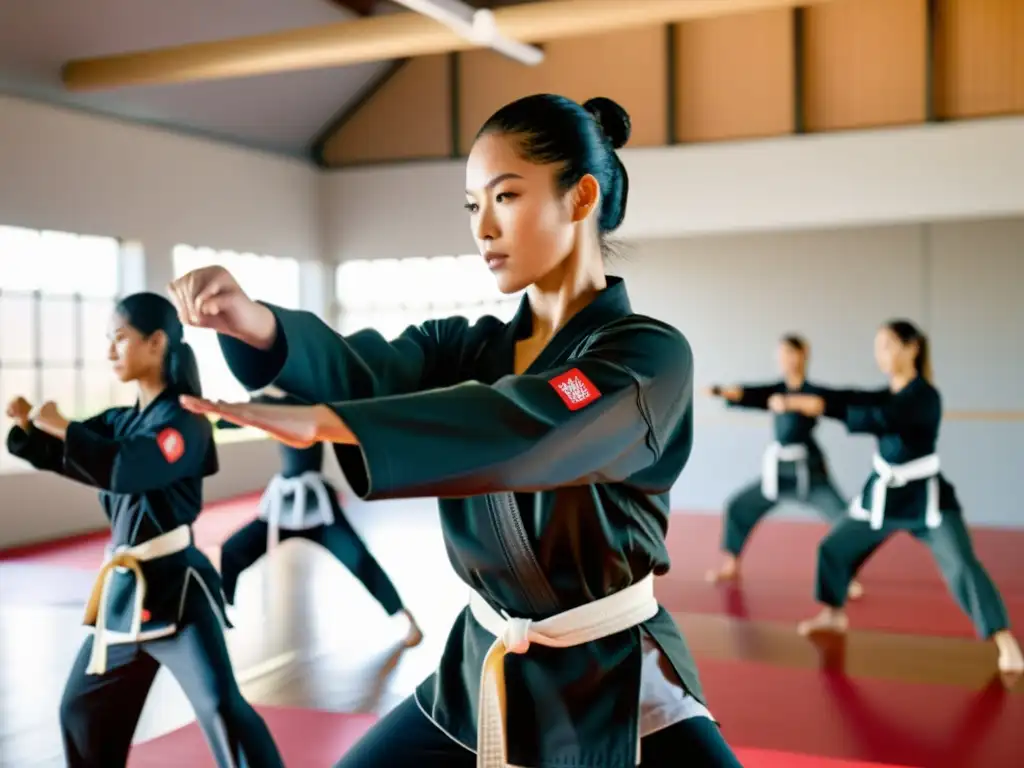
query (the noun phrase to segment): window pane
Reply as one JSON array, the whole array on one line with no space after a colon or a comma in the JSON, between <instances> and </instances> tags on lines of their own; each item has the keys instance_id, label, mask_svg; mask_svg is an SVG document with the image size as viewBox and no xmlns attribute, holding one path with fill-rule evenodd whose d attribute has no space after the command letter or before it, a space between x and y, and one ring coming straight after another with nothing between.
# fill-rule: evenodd
<instances>
[{"instance_id":1,"label":"window pane","mask_svg":"<svg viewBox=\"0 0 1024 768\"><path fill-rule=\"evenodd\" d=\"M78 402L79 380L79 372L72 367L48 367L41 370L42 390L42 399L56 402L57 406L64 415L69 418L80 415L81 408Z\"/></svg>"},{"instance_id":2,"label":"window pane","mask_svg":"<svg viewBox=\"0 0 1024 768\"><path fill-rule=\"evenodd\" d=\"M41 355L43 362L73 365L76 359L78 327L74 301L70 298L44 296L41 301L42 334L41 339Z\"/></svg>"},{"instance_id":3,"label":"window pane","mask_svg":"<svg viewBox=\"0 0 1024 768\"><path fill-rule=\"evenodd\" d=\"M377 299L372 286L373 274L373 266L372 262L360 260L342 263L336 270L335 288L337 301L342 308L354 310L372 305Z\"/></svg>"},{"instance_id":4,"label":"window pane","mask_svg":"<svg viewBox=\"0 0 1024 768\"><path fill-rule=\"evenodd\" d=\"M120 278L119 271L121 244L117 239L107 237L79 236L75 245L76 256L79 264L88 264L90 267L76 277L75 291L87 297L113 297L118 294Z\"/></svg>"},{"instance_id":5,"label":"window pane","mask_svg":"<svg viewBox=\"0 0 1024 768\"><path fill-rule=\"evenodd\" d=\"M0 293L0 362L7 364L14 362L32 363L35 357L35 332L36 328L34 308L34 299L31 294L18 294Z\"/></svg>"},{"instance_id":6,"label":"window pane","mask_svg":"<svg viewBox=\"0 0 1024 768\"><path fill-rule=\"evenodd\" d=\"M87 363L107 361L110 343L107 337L109 329L110 319L114 306L114 301L91 299L87 299L82 302L80 310L80 317L82 348L82 360Z\"/></svg>"},{"instance_id":7,"label":"window pane","mask_svg":"<svg viewBox=\"0 0 1024 768\"><path fill-rule=\"evenodd\" d=\"M81 380L81 404L76 414L77 418L86 418L97 414L116 404L121 404L115 394L115 385L117 381L111 370L109 365L92 365L82 369Z\"/></svg>"}]
</instances>

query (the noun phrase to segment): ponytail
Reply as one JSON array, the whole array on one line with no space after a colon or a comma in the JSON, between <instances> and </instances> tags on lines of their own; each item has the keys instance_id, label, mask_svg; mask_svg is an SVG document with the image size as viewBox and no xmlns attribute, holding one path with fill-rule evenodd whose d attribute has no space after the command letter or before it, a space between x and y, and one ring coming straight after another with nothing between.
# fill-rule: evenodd
<instances>
[{"instance_id":1,"label":"ponytail","mask_svg":"<svg viewBox=\"0 0 1024 768\"><path fill-rule=\"evenodd\" d=\"M922 333L917 340L918 350L914 360L915 368L918 374L930 383L934 383L932 370L929 338Z\"/></svg>"},{"instance_id":2,"label":"ponytail","mask_svg":"<svg viewBox=\"0 0 1024 768\"><path fill-rule=\"evenodd\" d=\"M889 321L885 327L895 335L903 345L916 344L917 350L913 361L916 373L930 383L934 383L929 341L928 337L915 324L908 320L901 319Z\"/></svg>"},{"instance_id":3,"label":"ponytail","mask_svg":"<svg viewBox=\"0 0 1024 768\"><path fill-rule=\"evenodd\" d=\"M194 351L187 342L182 341L176 344L168 343L164 359L164 373L166 385L170 391L177 395L202 396L202 389L197 360Z\"/></svg>"}]
</instances>

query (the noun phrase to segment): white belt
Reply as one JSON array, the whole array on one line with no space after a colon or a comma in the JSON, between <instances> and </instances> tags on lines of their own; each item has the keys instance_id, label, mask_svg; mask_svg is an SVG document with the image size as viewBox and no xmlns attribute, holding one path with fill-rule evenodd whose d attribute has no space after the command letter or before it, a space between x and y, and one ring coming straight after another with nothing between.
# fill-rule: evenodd
<instances>
[{"instance_id":1,"label":"white belt","mask_svg":"<svg viewBox=\"0 0 1024 768\"><path fill-rule=\"evenodd\" d=\"M927 480L926 492L927 496L925 521L928 528L937 528L941 525L942 517L939 507L939 486L940 460L936 453L898 465L891 465L876 453L873 459L873 467L878 476L872 487L869 517L871 529L881 529L884 520L888 488L904 487L912 481ZM859 503L859 496L854 502Z\"/></svg>"},{"instance_id":2,"label":"white belt","mask_svg":"<svg viewBox=\"0 0 1024 768\"><path fill-rule=\"evenodd\" d=\"M483 660L479 698L477 748L477 768L503 768L507 765L506 722L506 697L504 673L504 658L507 653L524 654L532 643L555 648L565 648L589 643L634 627L658 614L659 606L654 594L654 576L650 574L642 580L614 594L535 622L499 614L475 591L471 592L469 605L473 616L479 624L496 638Z\"/></svg>"},{"instance_id":3,"label":"white belt","mask_svg":"<svg viewBox=\"0 0 1024 768\"><path fill-rule=\"evenodd\" d=\"M779 462L796 463L797 479L797 491L800 498L806 498L809 492L810 478L808 463L809 453L806 444L794 444L784 445L778 442L773 442L767 448L763 456L761 485L762 493L768 500L775 501L778 497Z\"/></svg>"},{"instance_id":4,"label":"white belt","mask_svg":"<svg viewBox=\"0 0 1024 768\"><path fill-rule=\"evenodd\" d=\"M288 528L292 530L301 530L311 527L305 519L308 508L308 496L310 492L316 496L319 516L314 524L330 525L334 522L333 513L328 491L319 472L309 471L296 477L286 478L279 474L274 476L261 498L259 505L259 515L268 522L268 551L279 543L279 532L282 522L281 518L284 498L290 495L294 497Z\"/></svg>"},{"instance_id":5,"label":"white belt","mask_svg":"<svg viewBox=\"0 0 1024 768\"><path fill-rule=\"evenodd\" d=\"M86 674L105 674L107 657L106 620L109 583L112 571L119 566L132 571L136 579L135 598L130 632L136 637L140 634L146 590L146 582L140 566L141 562L157 559L185 550L192 544L190 526L182 525L169 532L132 547L121 546L112 551L99 571L86 607L85 622L95 626L92 651Z\"/></svg>"}]
</instances>

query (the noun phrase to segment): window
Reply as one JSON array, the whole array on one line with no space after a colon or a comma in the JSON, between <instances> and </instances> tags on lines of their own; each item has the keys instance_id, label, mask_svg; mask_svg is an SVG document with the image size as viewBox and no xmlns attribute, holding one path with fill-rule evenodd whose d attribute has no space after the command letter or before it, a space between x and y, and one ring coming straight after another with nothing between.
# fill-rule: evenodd
<instances>
[{"instance_id":1,"label":"window","mask_svg":"<svg viewBox=\"0 0 1024 768\"><path fill-rule=\"evenodd\" d=\"M0 226L0 405L0 432L5 436L11 425L4 412L7 402L20 394L35 404L47 399L56 401L68 418L80 418L98 413L112 405L129 403L133 392L113 378L107 358L107 332L110 315L120 291L120 242L113 238ZM25 464L0 450L0 473L23 469Z\"/></svg>"},{"instance_id":2,"label":"window","mask_svg":"<svg viewBox=\"0 0 1024 768\"><path fill-rule=\"evenodd\" d=\"M410 325L421 324L424 320L462 315L472 322L486 315L492 315L506 321L513 316L520 302L520 295L506 296L498 291L494 279L479 256L440 256L429 258L355 260L342 263L336 270L337 327L344 336L364 328L374 328L388 338L396 337Z\"/></svg>"},{"instance_id":3,"label":"window","mask_svg":"<svg viewBox=\"0 0 1024 768\"><path fill-rule=\"evenodd\" d=\"M300 301L300 273L298 261L294 259L255 255L178 245L173 249L173 266L175 275L179 277L195 269L216 264L225 267L234 277L249 296L286 308L298 309ZM212 331L186 327L185 338L196 354L205 397L233 401L245 401L248 394L232 375L223 358L216 335ZM229 438L230 433L218 433L219 438Z\"/></svg>"}]
</instances>

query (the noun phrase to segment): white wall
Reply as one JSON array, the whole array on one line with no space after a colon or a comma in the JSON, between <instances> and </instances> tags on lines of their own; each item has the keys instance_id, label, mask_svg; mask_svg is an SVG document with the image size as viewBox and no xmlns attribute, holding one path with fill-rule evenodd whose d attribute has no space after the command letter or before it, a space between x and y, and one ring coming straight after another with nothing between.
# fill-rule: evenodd
<instances>
[{"instance_id":1,"label":"white wall","mask_svg":"<svg viewBox=\"0 0 1024 768\"><path fill-rule=\"evenodd\" d=\"M317 173L300 163L121 122L0 96L0 223L136 239L144 244L146 255L145 285L160 292L172 275L170 251L177 242L315 261L321 258ZM0 548L96 528L105 525L92 491L40 473L0 474L0 506L4 523L0 529ZM277 467L274 445L267 441L224 445L221 449L221 472L207 484L207 496L213 499L259 488Z\"/></svg>"},{"instance_id":2,"label":"white wall","mask_svg":"<svg viewBox=\"0 0 1024 768\"><path fill-rule=\"evenodd\" d=\"M630 196L621 236L632 240L730 232L801 229L867 224L931 221L1021 214L1024 207L1024 116L892 129L799 136L753 141L626 150L621 154L630 176ZM369 167L333 172L323 182L326 247L333 260L475 252L463 206L464 162L440 161L378 168Z\"/></svg>"},{"instance_id":3,"label":"white wall","mask_svg":"<svg viewBox=\"0 0 1024 768\"><path fill-rule=\"evenodd\" d=\"M885 386L873 362L873 335L879 324L890 317L909 317L930 332L936 380L949 415L942 428L939 449L945 473L957 488L971 523L1024 527L1024 511L1017 500L1024 497L1024 357L1024 217L922 225L894 225L794 232L703 236L637 243L628 250L628 259L616 268L628 281L636 310L659 316L684 331L694 348L697 384L776 381L775 352L777 338L785 332L802 332L812 344L811 378L826 384ZM755 478L770 429L768 415L724 409L718 401L699 397L695 403L696 431L694 456L673 494L677 508L719 510L732 491ZM852 437L836 424L824 421L817 431L844 493L856 492L868 471L874 441L867 437ZM1017 421L996 415L981 419L979 412L1016 413Z\"/></svg>"}]
</instances>

